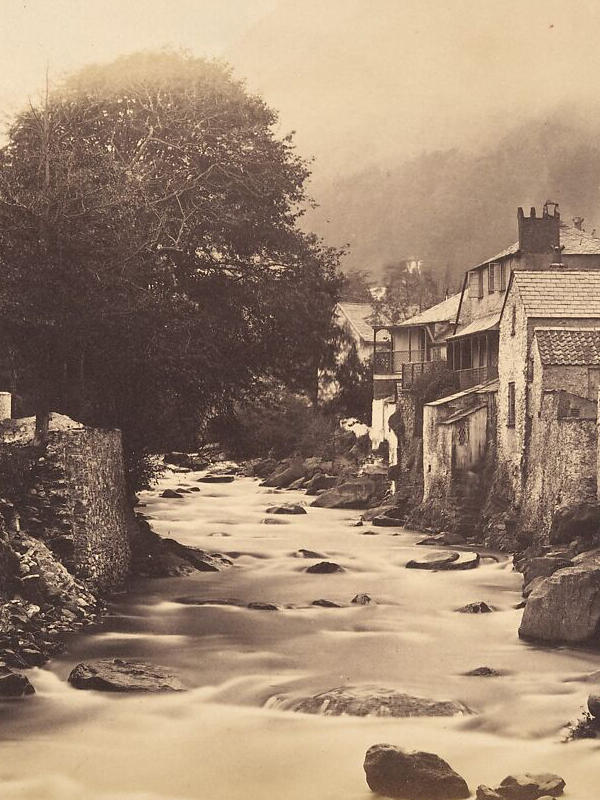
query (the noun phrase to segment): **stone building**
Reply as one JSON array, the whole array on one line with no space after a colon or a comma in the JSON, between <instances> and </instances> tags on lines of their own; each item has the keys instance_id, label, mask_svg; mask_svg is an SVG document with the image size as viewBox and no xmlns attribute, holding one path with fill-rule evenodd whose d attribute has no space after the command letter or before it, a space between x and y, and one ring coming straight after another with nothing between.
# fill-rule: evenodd
<instances>
[{"instance_id":1,"label":"stone building","mask_svg":"<svg viewBox=\"0 0 600 800\"><path fill-rule=\"evenodd\" d=\"M494 379L498 373L498 350L500 317L511 274L515 269L538 270L548 269L554 262L571 269L594 269L600 267L600 240L581 229L582 220L578 217L576 226L570 226L561 221L556 204L546 203L541 215L537 216L535 208L531 209L530 216L525 216L522 208L517 209L518 241L494 256L468 270L465 275L454 332L448 339L448 364L457 374L461 388L467 388Z\"/></svg>"},{"instance_id":2,"label":"stone building","mask_svg":"<svg viewBox=\"0 0 600 800\"><path fill-rule=\"evenodd\" d=\"M592 358L593 347L583 348L587 337L596 338L595 330L600 329L600 270L578 270L556 267L548 270L517 270L512 275L499 325L499 378L497 412L497 472L507 486L515 505L521 506L529 474L539 461L539 453L533 447L533 422L547 417L551 403L545 392L563 392L585 399L594 394L598 379L597 365L576 362ZM556 413L564 420L563 405L556 405ZM561 333L560 329L578 329L578 333ZM533 347L537 331L551 328L557 330L540 332Z\"/></svg>"}]
</instances>

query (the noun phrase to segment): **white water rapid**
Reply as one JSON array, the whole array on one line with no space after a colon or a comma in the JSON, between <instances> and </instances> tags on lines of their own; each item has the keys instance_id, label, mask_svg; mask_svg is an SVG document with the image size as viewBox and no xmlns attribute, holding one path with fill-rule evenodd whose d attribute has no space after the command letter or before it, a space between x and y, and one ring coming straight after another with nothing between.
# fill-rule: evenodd
<instances>
[{"instance_id":1,"label":"white water rapid","mask_svg":"<svg viewBox=\"0 0 600 800\"><path fill-rule=\"evenodd\" d=\"M592 740L562 743L564 724L578 717L592 684L570 679L600 669L600 654L582 650L534 647L517 639L521 579L507 560L489 561L474 571L433 573L405 569L406 561L429 550L415 545L420 536L401 529L374 528L378 535L364 535L370 527L355 527L359 512L309 509L306 515L276 517L281 524L264 525L265 509L276 502L311 500L298 492L273 493L246 477L229 484L195 484L198 474L168 474L157 489L141 498L156 530L188 544L233 555L236 566L218 573L197 573L187 578L139 581L131 592L114 598L112 613L101 625L72 639L65 655L30 673L38 694L23 701L3 702L0 744L0 799L5 800L369 800L374 797L365 782L362 764L366 748L379 741L437 753L465 778L474 792L479 783L494 785L512 771L555 771L567 781L566 797L575 800L598 800L600 779L600 745ZM475 712L471 717L398 719L318 716L286 710L296 699L344 685L372 684L434 699L462 701ZM168 666L190 687L186 693L155 696L110 694L72 689L66 681L70 669L81 660L103 657L139 658ZM236 606L180 604L177 597L232 598L296 606L276 611L259 611ZM290 555L300 548L315 550L344 567L344 573L319 575L304 572L311 562ZM480 599L497 608L497 612L478 615L455 613L455 608ZM202 490L179 499L160 499L159 491L180 485L199 485ZM483 665L508 672L501 678L464 677L463 673ZM349 605L352 597L365 591L376 602L368 606ZM343 609L310 606L318 598L343 604Z\"/></svg>"}]
</instances>

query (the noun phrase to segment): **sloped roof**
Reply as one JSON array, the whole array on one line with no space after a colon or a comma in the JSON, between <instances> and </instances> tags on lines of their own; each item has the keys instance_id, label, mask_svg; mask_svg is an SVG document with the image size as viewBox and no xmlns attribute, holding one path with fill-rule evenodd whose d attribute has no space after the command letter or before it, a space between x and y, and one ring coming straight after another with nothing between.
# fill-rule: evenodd
<instances>
[{"instance_id":1,"label":"sloped roof","mask_svg":"<svg viewBox=\"0 0 600 800\"><path fill-rule=\"evenodd\" d=\"M560 226L560 244L564 246L563 255L600 255L600 238L593 235L561 221ZM504 250L494 256L483 261L474 267L473 269L495 261L500 261L509 256L514 255L519 252L519 242L517 241Z\"/></svg>"},{"instance_id":2,"label":"sloped roof","mask_svg":"<svg viewBox=\"0 0 600 800\"><path fill-rule=\"evenodd\" d=\"M461 292L449 297L443 301L429 308L422 312L399 323L399 327L405 327L417 325L430 324L438 322L453 322L456 318L461 296Z\"/></svg>"},{"instance_id":3,"label":"sloped roof","mask_svg":"<svg viewBox=\"0 0 600 800\"><path fill-rule=\"evenodd\" d=\"M528 270L514 270L512 279L516 284L528 317L587 318L600 318L600 270L573 270L566 268L557 268L540 271Z\"/></svg>"},{"instance_id":4,"label":"sloped roof","mask_svg":"<svg viewBox=\"0 0 600 800\"><path fill-rule=\"evenodd\" d=\"M367 342L373 340L373 328L369 320L373 314L373 309L370 303L354 303L340 302L338 307L346 318L359 337Z\"/></svg>"},{"instance_id":5,"label":"sloped roof","mask_svg":"<svg viewBox=\"0 0 600 800\"><path fill-rule=\"evenodd\" d=\"M600 365L600 330L588 329L562 329L536 328L535 333L542 363L547 366L555 366Z\"/></svg>"},{"instance_id":6,"label":"sloped roof","mask_svg":"<svg viewBox=\"0 0 600 800\"><path fill-rule=\"evenodd\" d=\"M459 329L454 335L447 338L451 339L486 331L498 327L501 315L501 311L495 313L480 317L467 324L464 328Z\"/></svg>"}]
</instances>

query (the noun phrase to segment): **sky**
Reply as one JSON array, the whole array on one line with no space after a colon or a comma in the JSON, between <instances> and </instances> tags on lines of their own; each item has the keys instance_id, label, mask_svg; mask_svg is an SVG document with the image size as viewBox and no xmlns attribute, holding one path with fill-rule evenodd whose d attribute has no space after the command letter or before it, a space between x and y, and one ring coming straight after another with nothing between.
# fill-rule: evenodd
<instances>
[{"instance_id":1,"label":"sky","mask_svg":"<svg viewBox=\"0 0 600 800\"><path fill-rule=\"evenodd\" d=\"M281 112L280 133L295 130L299 151L306 157L314 156L315 181L327 182L349 170L359 170L370 163L393 164L424 150L452 147L474 148L499 137L523 118L539 115L564 102L576 103L580 114L600 102L596 79L600 71L600 4L597 0L403 0L71 0L0 0L0 121L25 104L42 87L47 63L53 80L90 62L110 60L121 54L165 46L187 48L197 55L224 57L252 89L263 94L267 103Z\"/></svg>"}]
</instances>

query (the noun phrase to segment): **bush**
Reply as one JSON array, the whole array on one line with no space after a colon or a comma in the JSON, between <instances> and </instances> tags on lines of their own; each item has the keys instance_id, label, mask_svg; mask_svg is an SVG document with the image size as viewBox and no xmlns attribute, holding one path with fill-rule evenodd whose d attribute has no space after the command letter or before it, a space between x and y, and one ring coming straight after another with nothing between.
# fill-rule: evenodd
<instances>
[{"instance_id":1,"label":"bush","mask_svg":"<svg viewBox=\"0 0 600 800\"><path fill-rule=\"evenodd\" d=\"M336 420L311 406L305 398L280 389L272 391L258 400L235 406L233 412L212 422L210 434L236 459L271 456L278 459L294 454L304 457L316 456L331 457L340 436Z\"/></svg>"}]
</instances>

